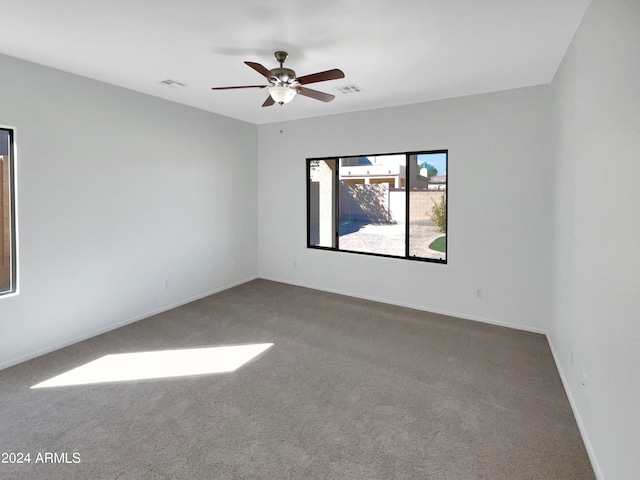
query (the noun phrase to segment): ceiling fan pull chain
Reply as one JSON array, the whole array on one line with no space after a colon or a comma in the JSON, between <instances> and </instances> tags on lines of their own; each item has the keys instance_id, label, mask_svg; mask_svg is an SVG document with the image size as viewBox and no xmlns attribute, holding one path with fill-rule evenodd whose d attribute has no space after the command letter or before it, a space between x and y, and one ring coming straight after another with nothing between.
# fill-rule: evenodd
<instances>
[{"instance_id":1,"label":"ceiling fan pull chain","mask_svg":"<svg viewBox=\"0 0 640 480\"><path fill-rule=\"evenodd\" d=\"M283 105L281 102L280 107L280 132L282 135L283 131L283 111L282 109Z\"/></svg>"}]
</instances>

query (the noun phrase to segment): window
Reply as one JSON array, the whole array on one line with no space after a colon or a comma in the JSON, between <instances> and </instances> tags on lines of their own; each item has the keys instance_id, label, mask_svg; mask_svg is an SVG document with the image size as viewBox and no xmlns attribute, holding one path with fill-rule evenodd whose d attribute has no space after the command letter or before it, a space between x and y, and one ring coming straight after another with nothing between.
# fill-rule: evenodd
<instances>
[{"instance_id":1,"label":"window","mask_svg":"<svg viewBox=\"0 0 640 480\"><path fill-rule=\"evenodd\" d=\"M0 197L1 201L0 232L0 295L14 292L16 287L15 227L14 185L14 153L13 130L0 127Z\"/></svg>"},{"instance_id":2,"label":"window","mask_svg":"<svg viewBox=\"0 0 640 480\"><path fill-rule=\"evenodd\" d=\"M307 247L313 248L445 263L447 259L447 150L328 158L307 159Z\"/></svg>"}]
</instances>

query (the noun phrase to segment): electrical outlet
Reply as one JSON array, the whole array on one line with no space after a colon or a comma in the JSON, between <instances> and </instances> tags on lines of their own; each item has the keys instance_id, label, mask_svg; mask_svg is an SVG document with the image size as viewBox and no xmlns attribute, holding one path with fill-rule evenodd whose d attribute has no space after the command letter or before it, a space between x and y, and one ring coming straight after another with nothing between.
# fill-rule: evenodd
<instances>
[{"instance_id":1,"label":"electrical outlet","mask_svg":"<svg viewBox=\"0 0 640 480\"><path fill-rule=\"evenodd\" d=\"M164 284L164 288L167 289L169 288L169 280L167 279L165 279Z\"/></svg>"},{"instance_id":2,"label":"electrical outlet","mask_svg":"<svg viewBox=\"0 0 640 480\"><path fill-rule=\"evenodd\" d=\"M295 259L292 264L293 264L293 268L296 268L297 266L297 262Z\"/></svg>"},{"instance_id":3,"label":"electrical outlet","mask_svg":"<svg viewBox=\"0 0 640 480\"><path fill-rule=\"evenodd\" d=\"M586 373L583 372L582 375L581 385L586 389L588 389L588 379Z\"/></svg>"},{"instance_id":4,"label":"electrical outlet","mask_svg":"<svg viewBox=\"0 0 640 480\"><path fill-rule=\"evenodd\" d=\"M483 298L483 293L482 289L477 289L476 292L476 298L481 299L479 298Z\"/></svg>"}]
</instances>

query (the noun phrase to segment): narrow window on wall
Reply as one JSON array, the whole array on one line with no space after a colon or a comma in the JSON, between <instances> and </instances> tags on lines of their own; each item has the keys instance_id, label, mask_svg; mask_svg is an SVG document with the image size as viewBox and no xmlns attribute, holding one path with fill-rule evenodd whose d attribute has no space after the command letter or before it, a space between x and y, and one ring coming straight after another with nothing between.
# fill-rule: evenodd
<instances>
[{"instance_id":1,"label":"narrow window on wall","mask_svg":"<svg viewBox=\"0 0 640 480\"><path fill-rule=\"evenodd\" d=\"M14 153L13 130L0 127L0 197L1 201L0 242L0 295L14 292L16 287L15 229L14 188Z\"/></svg>"},{"instance_id":2,"label":"narrow window on wall","mask_svg":"<svg viewBox=\"0 0 640 480\"><path fill-rule=\"evenodd\" d=\"M328 250L447 263L447 170L448 152L444 150L393 154L366 155L332 158L307 159L308 247Z\"/></svg>"}]
</instances>

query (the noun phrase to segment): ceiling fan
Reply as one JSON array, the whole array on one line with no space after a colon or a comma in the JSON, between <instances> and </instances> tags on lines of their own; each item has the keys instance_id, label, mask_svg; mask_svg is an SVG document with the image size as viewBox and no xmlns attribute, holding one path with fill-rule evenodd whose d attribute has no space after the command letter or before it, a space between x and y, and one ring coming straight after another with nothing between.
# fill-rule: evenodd
<instances>
[{"instance_id":1,"label":"ceiling fan","mask_svg":"<svg viewBox=\"0 0 640 480\"><path fill-rule=\"evenodd\" d=\"M289 53L282 51L276 51L274 55L280 66L270 70L258 63L246 61L244 63L255 70L262 75L268 80L269 84L265 85L236 86L226 87L215 87L211 90L219 90L249 88L268 88L270 95L261 106L265 107L270 106L277 102L281 104L288 103L298 94L325 102L331 102L336 96L305 87L302 85L337 79L344 78L344 73L338 69L334 69L298 77L293 70L282 66Z\"/></svg>"}]
</instances>

